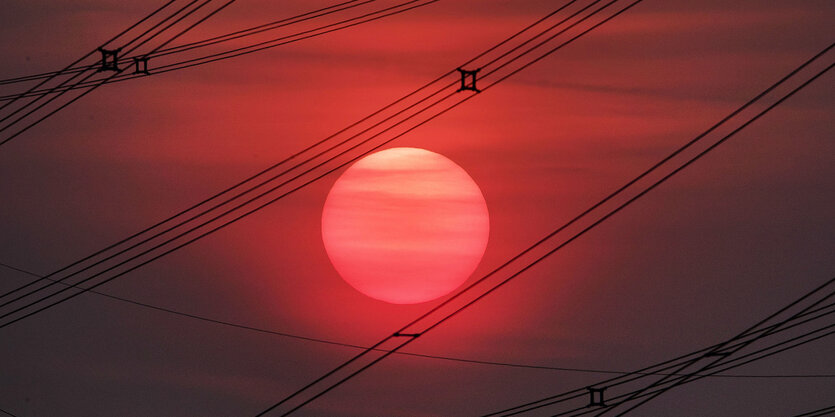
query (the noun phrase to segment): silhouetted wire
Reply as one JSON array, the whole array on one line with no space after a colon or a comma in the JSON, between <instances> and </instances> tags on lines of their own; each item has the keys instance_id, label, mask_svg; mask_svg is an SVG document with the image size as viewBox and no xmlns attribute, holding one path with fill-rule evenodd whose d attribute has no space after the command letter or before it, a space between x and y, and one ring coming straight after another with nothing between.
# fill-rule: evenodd
<instances>
[{"instance_id":1,"label":"silhouetted wire","mask_svg":"<svg viewBox=\"0 0 835 417\"><path fill-rule=\"evenodd\" d=\"M699 374L699 378L694 378L684 382L690 382L700 378L714 375L781 352L824 337L832 332L788 346L772 352L766 351L797 341L801 339L832 328L834 324L802 334L720 364L711 364L702 371L712 371ZM589 386L607 389L645 378L652 375L657 371L665 371L676 367L683 363L692 363L693 359L688 358L701 359L718 348L726 345L730 341L721 343L653 365L645 367L638 371L599 382ZM521 414L574 399L587 396L587 386L523 404L511 408L485 415L487 417L500 415L509 416ZM830 315L832 311L787 325L793 321L812 315L831 306L831 305L813 310L806 309L782 321L762 329L752 330L746 336L754 336L754 342L767 336L783 332ZM605 406L607 411L621 402L615 402L645 389L644 388L605 399L609 404ZM589 409L587 405L568 410L557 415L567 415L580 411L580 415L601 411L600 408ZM825 287L835 282L834 277L802 298L815 294ZM737 350L748 345L748 340L731 345ZM691 374L678 375L681 379L690 378ZM653 393L642 393L639 397L649 395ZM724 368L714 371L710 370L724 366ZM666 385L676 381L666 381ZM834 293L830 293L826 298L831 297ZM645 372L653 369L653 373Z\"/></svg>"},{"instance_id":2,"label":"silhouetted wire","mask_svg":"<svg viewBox=\"0 0 835 417\"><path fill-rule=\"evenodd\" d=\"M43 121L47 118L59 111L68 106L120 74L125 68L116 71L107 78L100 80L86 91L67 102L49 112L10 136L0 142L0 147ZM142 42L125 52L127 54L139 48L149 41L155 38L173 26L194 13L213 0L207 0L190 11L184 14L173 23L158 31ZM10 124L0 129L0 133L13 126L25 118L49 104L70 90L64 90L54 95L48 100L14 121ZM140 36L144 36L148 33L166 22L196 2L198 0L194 0L176 12L150 28ZM236 0L231 0L199 21L201 22L212 16ZM38 101L38 98L12 113L12 114L3 118L5 120L19 111ZM57 88L74 79L82 73L79 73L52 89ZM92 72L77 83L82 83L96 74L96 72ZM174 36L172 39L176 39L184 34L187 30ZM127 43L133 43L137 38Z\"/></svg>"},{"instance_id":3,"label":"silhouetted wire","mask_svg":"<svg viewBox=\"0 0 835 417\"><path fill-rule=\"evenodd\" d=\"M342 164L291 190L267 202L262 205L239 216L215 228L179 245L153 257L118 274L87 288L92 289L104 284L118 277L147 264L180 248L212 233L236 221L241 219L270 204L288 195L342 167L392 141L424 124L468 100L474 96L470 96L436 114L428 119L400 134L380 144L360 155ZM68 300L84 292L83 291L68 296L15 319L0 326L1 328L31 316L39 312ZM594 28L605 22L605 20L562 44L547 53L551 53L572 42L587 33ZM2 316L6 317L40 302L36 301ZM417 114L421 113L427 109L436 105L450 96L450 95L426 107ZM493 83L488 88L509 77L508 75ZM109 272L122 264L119 264L100 273ZM344 153L360 145L358 144L348 150L341 152ZM147 251L135 256L138 257L143 255L150 251ZM82 283L94 278L94 276L82 281ZM56 294L64 292L63 289ZM588 19L589 15L582 20ZM613 0L609 5L615 2ZM609 17L610 19L617 15ZM515 74L518 70L511 74ZM620 12L627 10L625 9Z\"/></svg>"},{"instance_id":4,"label":"silhouetted wire","mask_svg":"<svg viewBox=\"0 0 835 417\"><path fill-rule=\"evenodd\" d=\"M149 74L139 73L125 74L107 81L107 84L140 78L198 66L223 60L237 57L312 38L349 28L395 15L435 3L441 0L431 0L406 8L401 7L424 0L409 0L393 6L348 19L342 21L295 33L270 40L227 51L221 52L164 65L153 69ZM70 86L65 89L80 89L93 84L99 80L94 80L84 84ZM28 96L36 96L51 93L50 89L30 92ZM152 58L160 55L143 54L142 57ZM0 96L1 101L12 96ZM334 26L339 26L326 30L322 30ZM313 33L305 36L300 36L308 33ZM132 60L133 56L126 58Z\"/></svg>"},{"instance_id":5,"label":"silhouetted wire","mask_svg":"<svg viewBox=\"0 0 835 417\"><path fill-rule=\"evenodd\" d=\"M709 152L744 128L758 119L775 107L787 99L830 70L835 64L830 65L799 86L759 113L742 125L697 155L685 164L661 179L662 182L684 168L697 159ZM626 204L640 197L660 183L655 183L651 187L632 198ZM604 220L613 214L614 212L599 220L595 225ZM832 44L824 50L827 51L832 48ZM802 65L805 66L811 62L808 61ZM599 382L597 385L604 384ZM816 55L818 58L821 54ZM622 205L618 210L623 207Z\"/></svg>"},{"instance_id":6,"label":"silhouetted wire","mask_svg":"<svg viewBox=\"0 0 835 417\"><path fill-rule=\"evenodd\" d=\"M491 48L464 64L464 66L492 51L511 40L516 37L520 34L534 26L539 23L545 19L540 19L540 20L520 31ZM401 101L409 96L410 96L432 84L442 79L446 76L454 72L455 72L455 70L451 70L453 71L448 72L442 76L418 89L406 96L406 97L402 98L394 103L392 103L392 105L398 103L396 102ZM370 130L395 116L396 116L403 112L404 111L402 111L386 119L382 122L376 124L370 128L369 128L358 134L353 136L347 140L346 140L341 143L344 143L353 138L358 136L358 135ZM429 98L433 96L438 92L442 91L450 86L455 84L455 82L453 82L439 90L437 91L428 97L408 107L407 109L409 109L424 101ZM8 292L3 295L4 296L11 294L26 287L35 283L37 281L33 281L17 289ZM4 306L10 303L18 300L33 293L34 292L29 292L31 293L24 294L24 295L7 302L1 305L0 306ZM284 183L283 183L277 187L272 188L271 190L267 192L268 193L290 182L288 181ZM137 246L138 244L135 244L129 248L122 251L117 254L116 255L120 254ZM266 193L262 193L262 194L247 202L246 204L257 199L266 194ZM160 235L159 232L158 234L154 236L139 243L140 244L143 243ZM212 221L217 219L232 211L229 211L219 216L212 219ZM431 105L424 108L421 112L433 106L439 102L436 102ZM97 254L102 252L112 247L117 245L118 243L117 243L101 251L97 252ZM67 267L62 268L62 270L64 270L74 265L79 263L80 261L78 261L74 263L74 264ZM135 236L142 233L141 231L140 233L136 234L133 236L120 242L119 243L121 243L125 241L130 239ZM385 131L381 132L374 136L373 135L372 139L375 137L391 129L390 128ZM85 270L102 262L103 261L100 261L96 263L96 264L88 266ZM556 11L558 11L570 4L574 2L572 1L567 4L561 8ZM338 157L346 153L347 151L344 151L338 155L334 158ZM332 135L332 136L322 141L320 141L320 143L330 139L331 138L336 135ZM84 259L82 261L85 260L90 258L96 255L96 254L92 255L91 255ZM312 169L311 169L300 175L303 175L308 172L312 171ZM185 222L181 222L181 223L173 227L176 227L183 224ZM450 97L452 95L448 95L448 96L441 100L445 100L445 99ZM169 242L174 239L170 239L170 240L162 244L163 245ZM54 273L49 275L50 276L55 274L56 273L62 271L60 270ZM313 168L314 169L324 164L320 164ZM251 191L254 187L246 191L245 193ZM142 255L148 252L142 252L144 253L136 256L137 257ZM192 229L188 231L190 232L197 229L195 228ZM276 178L277 177L274 177L269 180L266 181L270 181ZM550 16L552 15L556 12L552 12L552 13L547 16ZM192 217L192 218L186 221L187 222L193 219L195 217ZM369 116L362 120L364 120L369 118L372 116ZM348 150L348 151L357 147L355 145L354 147ZM109 257L104 260L110 259L114 256ZM244 206L242 205L237 207L236 206L236 210L239 207ZM503 64L500 68L502 67L508 64ZM62 280L67 278L70 276L60 279ZM290 159L296 156L297 155L295 155L290 158L287 159ZM259 186L264 184L265 183L260 183ZM295 179L299 177L299 176L292 178ZM552 25L552 27L547 30L549 30L554 27ZM348 128L341 130L343 131L348 129ZM229 201L228 199L225 203L221 203L224 204ZM375 113L380 113L382 110ZM211 210L218 206L216 206L211 209L209 210ZM308 159L306 162L310 161L310 159ZM171 231L172 228L167 229ZM251 180L254 177L250 177ZM360 123L358 122L353 125ZM369 141L367 140L362 143ZM328 150L333 149L332 147ZM259 173L255 176L260 175ZM349 128L353 126L354 125L350 126L349 127ZM314 144L313 146L314 146L318 144ZM245 182L249 180L245 180L244 182ZM158 245L157 247L158 247L162 245ZM182 234L179 236L178 237L182 236ZM44 288L46 287L42 287L40 288ZM237 195L240 196L241 194ZM199 205L203 203L198 204ZM263 170L262 173L264 172ZM285 173L287 172L286 170Z\"/></svg>"},{"instance_id":7,"label":"silhouetted wire","mask_svg":"<svg viewBox=\"0 0 835 417\"><path fill-rule=\"evenodd\" d=\"M231 33L168 48L159 50L155 56L166 55L172 51L181 52L199 47L207 46L240 38L302 22L337 12L346 10L377 1L378 0L365 0L359 3L360 0L349 0L297 15L249 28L236 31ZM0 85L28 81L75 72L82 72L98 65L94 64L72 67L82 60L95 52L95 51L62 70L0 80ZM132 58L120 58L117 63L130 63ZM357 3L346 7L332 10L352 3ZM322 13L315 16L309 16L317 13ZM171 0L169 4L175 1Z\"/></svg>"},{"instance_id":8,"label":"silhouetted wire","mask_svg":"<svg viewBox=\"0 0 835 417\"><path fill-rule=\"evenodd\" d=\"M835 414L835 405L826 407L812 411L798 414L793 417L814 417L830 415Z\"/></svg>"},{"instance_id":9,"label":"silhouetted wire","mask_svg":"<svg viewBox=\"0 0 835 417\"><path fill-rule=\"evenodd\" d=\"M473 97L469 96L459 102L402 133L380 144L358 156L271 200L213 229L159 254L143 262L117 274L88 288L95 288L164 256L229 225L241 219L314 182L394 140ZM201 227L240 208L245 206L280 187L327 163L326 161L279 185L196 227L137 255L130 259L122 262L81 281L75 284L85 283L104 273L109 272L160 247L172 242ZM75 297L84 292L82 290L15 319L0 326L1 328L31 316L37 313ZM46 299L57 295L71 289L69 287L18 308L1 316L0 318L4 318L26 309ZM337 158L371 140L379 134L351 147L332 158ZM548 52L553 52L577 39L592 29L589 29ZM412 116L419 114L452 96L454 92L431 104ZM486 74L488 75L509 64L506 63ZM515 58L535 50L536 46ZM598 10L597 12L612 4L615 0ZM580 21L586 20L593 15L588 15ZM506 76L493 84L504 80L509 76ZM7 304L25 296L25 295L6 303ZM573 26L580 22L576 22Z\"/></svg>"},{"instance_id":10,"label":"silhouetted wire","mask_svg":"<svg viewBox=\"0 0 835 417\"><path fill-rule=\"evenodd\" d=\"M759 118L831 69L831 65L759 113L741 126L689 160L681 166L654 183L649 187L590 225L561 244L514 274L509 278L501 282L465 305L437 321L420 333L421 335L445 322L473 304L540 262L563 247L569 244L659 185L697 160ZM378 358L342 379L333 383L326 389L288 411L285 415L289 414L303 406L311 402L372 366L391 354L387 353ZM368 352L363 352L296 392L259 414L263 415L338 371L352 363ZM409 324L375 345L375 347L393 339L396 335L404 332L409 326ZM396 351L412 342L416 338L410 338L392 350ZM642 0L639 0L629 6L633 6Z\"/></svg>"},{"instance_id":11,"label":"silhouetted wire","mask_svg":"<svg viewBox=\"0 0 835 417\"><path fill-rule=\"evenodd\" d=\"M525 64L482 89L483 92L492 87L574 41L633 7L643 0L637 0L624 8L573 37L548 51L532 61ZM338 381L291 409L283 415L288 415L318 398L364 371L415 340L414 338L410 338L406 342L402 343L383 355ZM371 351L367 350L357 355L325 374L258 414L259 416L264 415L339 371L345 368ZM471 95L436 114L429 119L417 125L413 129L441 115L474 97ZM407 325L399 331L375 344L372 349L377 347L396 337ZM618 1L614 0L590 15L586 16L576 25ZM454 297L456 297L461 293L457 293ZM531 48L529 52L535 49Z\"/></svg>"},{"instance_id":12,"label":"silhouetted wire","mask_svg":"<svg viewBox=\"0 0 835 417\"><path fill-rule=\"evenodd\" d=\"M102 44L100 45L101 49L105 47L110 43L134 29L176 1L177 0L170 0L129 27ZM30 92L36 89L52 79L56 76L63 74L74 66L95 53L99 50L97 49L86 54L72 63L60 71L54 72L42 82L30 88L27 92ZM13 102L8 102L0 106L0 111L10 104ZM0 85L7 82L0 81Z\"/></svg>"},{"instance_id":13,"label":"silhouetted wire","mask_svg":"<svg viewBox=\"0 0 835 417\"><path fill-rule=\"evenodd\" d=\"M299 335L232 322L180 311L106 293L100 291L92 290L88 292L107 298L164 313L243 330L317 343L357 349L368 349L365 346ZM431 355L412 352L395 352L399 355L472 364L528 369L553 371L623 375L635 373L634 372L580 368L525 364L506 362L481 360L435 355ZM749 379L766 378L770 379L781 378L835 378L835 374L718 374L711 377L730 378L744 378ZM42 278L45 276L1 262L0 266L34 277ZM648 372L647 375L666 375L665 373L653 372ZM60 285L69 286L75 285L61 282ZM835 303L825 307L834 307ZM834 314L834 310L825 314Z\"/></svg>"},{"instance_id":14,"label":"silhouetted wire","mask_svg":"<svg viewBox=\"0 0 835 417\"><path fill-rule=\"evenodd\" d=\"M720 351L728 344L745 337L752 331L804 301L808 298L816 294L826 287L835 282L835 277L808 294L762 320L731 339L713 349L710 353L715 353ZM686 376L660 390L655 391L642 401L632 405L618 415L623 415L631 411L671 389L688 381ZM669 376L665 376L631 395L624 402L634 399L646 391L658 386L670 378ZM769 332L773 332L778 326L761 335L756 338L750 340L745 344L737 348L733 352L743 348L755 342L761 338L768 336ZM694 375L700 371L708 368L712 365L723 361L724 357L717 356L712 363L703 366L700 370L694 371L689 374ZM799 313L807 311L835 294L834 291L827 296L807 307ZM699 360L684 364L674 373L680 373ZM603 414L614 409L618 405L614 405L598 415ZM780 322L780 325L786 323L789 319Z\"/></svg>"},{"instance_id":15,"label":"silhouetted wire","mask_svg":"<svg viewBox=\"0 0 835 417\"><path fill-rule=\"evenodd\" d=\"M69 88L64 87L72 87L80 85L98 73L98 71L94 71L74 84L67 85L85 72L90 69L95 69L97 65L93 65L82 71L77 73L68 79L64 80L59 85L42 90L33 91L32 89L24 93L7 96L3 97L12 99L5 106L21 98L32 97L37 97L4 117L0 118L0 122L3 122L49 95L57 92L61 93L37 107L23 116L17 119L7 126L0 128L0 132L10 128L27 116L38 110L63 95ZM123 48L141 38L160 26L176 15L181 13L199 0L192 0L191 2L174 12L130 40L121 48ZM88 86L84 85L77 88L83 88ZM113 74L106 79L113 78ZM9 140L4 140L1 145ZM102 80L96 80L97 83ZM130 51L137 49L133 48ZM89 84L94 85L95 83Z\"/></svg>"},{"instance_id":16,"label":"silhouetted wire","mask_svg":"<svg viewBox=\"0 0 835 417\"><path fill-rule=\"evenodd\" d=\"M162 225L223 195L273 170L304 153L324 143L383 112L432 85L436 83L445 77L456 71L452 70L432 81L406 95L377 111L325 138L255 174L198 203L128 237L110 245L90 255L54 272L47 275L46 277L52 276L126 242ZM465 65L475 60L497 48L521 34L523 30L498 44L464 64ZM32 285L42 280L36 280L25 285L0 295L0 299Z\"/></svg>"},{"instance_id":17,"label":"silhouetted wire","mask_svg":"<svg viewBox=\"0 0 835 417\"><path fill-rule=\"evenodd\" d=\"M4 414L11 417L17 417L17 416L3 409L0 409L0 413Z\"/></svg>"},{"instance_id":18,"label":"silhouetted wire","mask_svg":"<svg viewBox=\"0 0 835 417\"><path fill-rule=\"evenodd\" d=\"M40 123L47 118L104 84L122 80L137 78L136 74L128 76L120 79L122 71L119 71L114 74L104 79L98 80L89 84L82 84L88 79L92 77L92 74L75 85L63 90L59 95L67 91L78 88L90 88L90 89L41 118L5 140L0 141L0 146ZM352 24L285 42L280 44L267 46L254 50L244 52L229 56L218 58L208 61L195 63L181 66L177 68L171 68L161 71L154 70L157 74L178 69L182 69L194 66L255 52L284 44L295 42L299 40L306 39L365 23L401 13L439 1L440 0L431 0L431 1L404 9L399 10ZM48 94L54 93L60 90L51 89L43 93ZM54 98L38 108L42 107L55 99ZM137 76L146 76L144 73ZM410 3L417 0L414 0L406 3Z\"/></svg>"},{"instance_id":19,"label":"silhouetted wire","mask_svg":"<svg viewBox=\"0 0 835 417\"><path fill-rule=\"evenodd\" d=\"M367 0L357 3L358 0L351 0L302 14L291 18L287 18L250 28L215 37L160 50L151 57L159 57L213 45L239 39L272 30L307 21L339 12L352 9L358 7L375 2L376 0ZM344 5L355 3L347 6Z\"/></svg>"},{"instance_id":20,"label":"silhouetted wire","mask_svg":"<svg viewBox=\"0 0 835 417\"><path fill-rule=\"evenodd\" d=\"M255 186L251 187L246 190L235 195L216 205L174 225L161 232L155 234L136 243L92 264L61 279L60 282L82 272L90 269L104 262L135 248L179 227L207 214L208 213L262 186L282 176L290 171L323 155L348 142L394 118L429 99L445 89L457 83L455 82L451 82L434 93L398 112L381 121L362 131L357 133L350 137L329 148L322 151L291 168L280 173ZM214 221L268 194L298 178L325 164L321 163L289 180L267 191L228 211L183 233L160 244L151 249L153 250L173 241L177 239ZM1 304L0 307L4 306L28 296L36 292L49 287L54 284L51 283L31 291L18 297ZM542 33L546 33L552 29L560 25L569 19L575 16L586 9L586 7L573 15L553 25L533 38L532 39L538 38ZM521 31L497 45L464 64L465 65L480 57L517 36ZM383 131L360 143L358 146L363 144L396 126L397 126L403 122L401 122ZM4 296L34 284L36 282L30 282L24 286L8 292L3 295ZM508 62L486 73L485 77L506 66L510 62ZM431 85L431 84L456 71L454 70L448 72L434 81L426 85ZM334 157L330 158L327 162L346 153L348 151L356 148L356 145ZM548 16L552 15L573 3L573 0L549 15ZM106 271L99 273L107 272L130 261L130 259L121 263ZM518 46L503 54L501 57L505 56L509 53L518 49ZM132 260L149 252L149 250L133 257ZM568 28L557 33L557 35L563 33L575 25L573 25ZM525 30L542 21L542 18L533 25L528 26ZM486 65L489 65L498 61L495 59ZM451 97L452 93L441 100ZM522 54L513 59L517 59L525 54ZM334 135L325 139L326 141L336 135ZM522 44L523 45L527 44L531 40L529 40ZM1 317L0 318L6 317L13 312ZM96 254L84 258L88 259ZM536 48L531 48L528 52L533 50ZM90 279L83 281L82 282L88 281ZM318 142L321 143L325 140ZM70 290L68 288L64 290ZM56 274L54 273L49 276Z\"/></svg>"}]
</instances>

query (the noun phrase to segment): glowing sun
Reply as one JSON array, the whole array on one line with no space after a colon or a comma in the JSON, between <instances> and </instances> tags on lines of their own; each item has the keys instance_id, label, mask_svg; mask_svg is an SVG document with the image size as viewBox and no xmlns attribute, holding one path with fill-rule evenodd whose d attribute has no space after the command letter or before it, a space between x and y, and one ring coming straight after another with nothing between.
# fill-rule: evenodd
<instances>
[{"instance_id":1,"label":"glowing sun","mask_svg":"<svg viewBox=\"0 0 835 417\"><path fill-rule=\"evenodd\" d=\"M369 297L397 304L424 302L446 295L467 280L482 258L489 236L489 217L486 203L479 187L461 167L442 155L418 148L392 148L369 155L349 167L336 182L327 196L322 215L322 235L325 248L334 267L347 283Z\"/></svg>"}]
</instances>

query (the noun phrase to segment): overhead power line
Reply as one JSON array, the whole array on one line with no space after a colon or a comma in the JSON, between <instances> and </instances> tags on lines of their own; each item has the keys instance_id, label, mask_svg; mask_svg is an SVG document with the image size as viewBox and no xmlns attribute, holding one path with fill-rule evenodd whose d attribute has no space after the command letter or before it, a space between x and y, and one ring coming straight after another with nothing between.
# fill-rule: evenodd
<instances>
[{"instance_id":1,"label":"overhead power line","mask_svg":"<svg viewBox=\"0 0 835 417\"><path fill-rule=\"evenodd\" d=\"M217 36L200 41L192 42L159 50L156 55L160 55L183 50L226 42L287 26L373 2L378 0L350 0L300 14L295 16L240 30L225 35ZM100 66L100 62L78 66L77 62L61 70L4 79L0 80L0 85L20 83L41 79L49 78L55 75L79 72ZM133 64L131 57L121 57L117 62L121 64ZM175 1L171 0L169 4Z\"/></svg>"},{"instance_id":2,"label":"overhead power line","mask_svg":"<svg viewBox=\"0 0 835 417\"><path fill-rule=\"evenodd\" d=\"M0 102L7 101L0 109L14 102L28 98L35 99L2 118L1 123L46 97L50 99L28 111L25 115L1 127L0 133L27 121L31 116L35 121L12 133L6 133L6 137L0 136L0 145L5 144L102 85L188 68L237 57L324 35L399 14L435 3L441 0L405 0L392 6L379 8L363 14L295 33L229 50L196 57L190 57L169 62L164 59L160 65L152 66L158 59L169 57L177 58L191 51L310 21L321 20L326 16L375 2L380 0L354 1L337 4L266 24L197 42L168 48L163 48L181 35L172 38L150 51L131 54L137 47L121 52L123 58L115 57L111 64L114 71L107 75L102 75L103 60L84 66L74 67L62 72L15 79L35 80L43 77L72 76L56 86L39 88L45 81L22 93L0 96ZM87 90L80 94L39 117L34 114L74 90ZM133 72L129 71L130 63L137 65ZM86 76L76 81L85 72ZM195 0L184 7L190 6Z\"/></svg>"},{"instance_id":3,"label":"overhead power line","mask_svg":"<svg viewBox=\"0 0 835 417\"><path fill-rule=\"evenodd\" d=\"M716 374L796 348L834 334L835 323L829 316L835 312L835 303L821 305L835 295L832 289L833 278L740 334L724 342L643 368L633 373L608 379L586 387L578 388L489 414L482 417L512 416L542 411L555 416L579 416L591 414L602 415L629 401L652 396L676 386ZM666 376L648 383L643 382L652 379L646 372L671 372L684 366L689 366L701 362L709 362L702 367L698 376L693 372L672 378ZM765 339L779 340L753 351L744 350ZM809 329L810 325L827 318L833 323ZM564 406L562 410L554 410L554 406ZM820 296L826 289L828 294ZM791 310L798 310L789 316Z\"/></svg>"},{"instance_id":4,"label":"overhead power line","mask_svg":"<svg viewBox=\"0 0 835 417\"><path fill-rule=\"evenodd\" d=\"M406 128L402 132L394 133L392 137L384 138L378 143L371 144L369 149L357 151L359 155L349 155L349 159L343 162L336 159L401 125L456 95L456 81L452 81L434 92L401 110L375 123L356 134L286 170L216 205L173 226L175 228L202 217L210 211L214 210L237 199L243 199L246 194L254 191L260 187L262 189L285 174L305 164L316 163L315 165L276 186L274 186L247 200L183 232L171 232L177 234L154 246L117 263L106 269L74 283L77 286L107 273L115 274L88 287L94 288L140 267L244 218L319 179L331 173L409 132L474 97L473 95L468 95L449 106ZM497 71L535 51L540 50L559 35L585 21L615 3L611 1L547 37L533 46L511 58L504 58L543 36L601 1L596 0L546 29L534 34L523 42L514 46L489 62L490 66L504 59L501 64L486 72L483 78L488 78ZM77 292L40 307L36 305L46 300L69 291L69 286L18 307L0 315L0 319L8 319L0 327L6 326L70 299L83 292ZM570 38L545 51L545 55L539 55L516 68L512 68L484 89L488 89L518 72L547 55L569 44L606 21L606 19L584 30ZM450 87L452 91L442 98L433 102L390 126L386 127L380 132L374 133L369 138L362 138L362 135L369 132L420 104L427 101ZM61 281L112 259L129 251L155 239L173 228L169 228L122 249L112 255L88 265L82 269L59 279ZM49 276L62 272L85 262L142 234L143 231L57 271ZM0 305L2 307L19 301L25 302L25 298L54 285L49 283L6 301ZM244 182L267 173L287 161L297 158L299 154L295 154ZM38 280L6 293L0 298L11 296L38 282ZM353 141L357 143L344 150L340 151L334 156L322 156ZM446 76L455 72L453 70L416 91L420 91L433 84L441 83ZM303 150L304 152L333 139L335 134ZM371 122L370 117L378 115L382 117L385 108L358 122ZM319 173L315 171L332 161L336 161L335 167L326 167L324 172ZM481 58L488 52L494 52L498 46L508 43L506 40L476 58ZM403 100L416 94L414 92L394 102L404 105ZM357 123L337 133L337 135L358 126ZM522 31L526 31L544 20L540 20ZM210 225L217 220L224 221L219 225ZM566 7L577 0L572 0L558 10ZM200 233L189 239L188 233ZM306 174L314 175L311 179L303 178ZM276 194L276 190L283 192L276 197L269 194ZM236 215L227 221L222 217ZM132 260L137 260L138 264L128 265ZM17 313L23 313L15 318L8 318ZM293 187L286 191L281 190L285 186ZM321 162L316 162L316 158L326 158ZM158 249L165 249L156 254L152 252ZM188 238L184 243L178 243L183 238ZM208 231L200 232L209 226ZM31 306L35 309L26 312ZM508 38L513 39L519 33ZM237 213L244 209L242 215ZM301 182L300 186L295 184ZM554 15L553 11L549 16Z\"/></svg>"},{"instance_id":5,"label":"overhead power line","mask_svg":"<svg viewBox=\"0 0 835 417\"><path fill-rule=\"evenodd\" d=\"M90 290L89 292L96 295L143 308L167 314L251 332L259 333L317 343L354 349L366 349L369 347L342 342L293 334L285 332L257 327L180 311L110 294L105 292ZM423 354L412 352L395 352L399 355L428 359L482 365L551 371L622 375L631 373L624 371L552 366L481 360L465 358ZM764 379L829 378L835 378L835 374L721 374L709 376L721 378ZM24 269L0 262L0 266L37 278L43 278L42 275ZM61 282L64 287L73 285ZM666 375L662 373L654 373L654 375Z\"/></svg>"},{"instance_id":6,"label":"overhead power line","mask_svg":"<svg viewBox=\"0 0 835 417\"><path fill-rule=\"evenodd\" d=\"M695 155L686 158L666 174L656 173L659 163L628 184L632 184L650 173L662 176L635 190L631 197L623 196L626 200L603 212L588 225L575 227L575 231L559 243L551 242L553 237L574 224L576 220L585 218L587 213L603 203L599 203L499 267L430 310L378 342L369 349L358 354L258 414L260 416L282 407L283 415L289 415L363 372L430 331L444 323L563 248L636 201L717 147L830 70L834 64L829 65L810 76L798 86L781 96L762 110L749 117L729 133L699 151L695 149ZM545 251L522 265L512 269L511 275L485 289L480 290L477 296L468 301L459 299L497 273L504 269L534 249ZM686 148L700 141L719 127L726 125L729 120L763 97L764 92L687 144ZM824 56L835 45L831 45L766 90L770 92ZM389 351L373 357L373 349L383 348ZM662 161L661 165L680 153L680 148ZM444 312L447 306L454 308L451 312ZM546 243L553 246L549 249L541 247ZM463 304L455 308L452 302L458 302ZM660 391L656 390L647 395L654 395ZM640 0L629 5L637 4Z\"/></svg>"},{"instance_id":7,"label":"overhead power line","mask_svg":"<svg viewBox=\"0 0 835 417\"><path fill-rule=\"evenodd\" d=\"M793 417L817 417L822 416L831 415L835 414L835 405L831 406L812 411L796 415Z\"/></svg>"},{"instance_id":8,"label":"overhead power line","mask_svg":"<svg viewBox=\"0 0 835 417\"><path fill-rule=\"evenodd\" d=\"M102 55L99 70L90 70L89 74L76 81L84 72L79 72L55 86L50 88L56 94L42 94L25 103L1 118L0 123L6 122L19 113L26 111L20 116L0 127L0 134L23 123L23 127L0 137L0 146L10 141L62 109L68 106L126 70L125 66L120 68L113 62L108 62L108 55L124 49L124 54L130 54L177 25L209 4L213 0L206 0L192 8L198 0L193 0L120 46L114 49L98 48ZM60 90L67 85L79 85L98 74L100 70L112 73L86 86L86 91L52 109L40 114L36 114L66 94L70 90ZM170 42L177 39L198 25L230 5L237 0L230 0L168 39L150 51L151 54ZM9 101L0 107L1 110L20 99L25 98L26 93L31 93L37 86L24 93L16 95ZM54 75L37 85L40 86L58 75ZM51 95L49 99L37 105L40 100ZM36 119L30 122L32 118Z\"/></svg>"}]
</instances>

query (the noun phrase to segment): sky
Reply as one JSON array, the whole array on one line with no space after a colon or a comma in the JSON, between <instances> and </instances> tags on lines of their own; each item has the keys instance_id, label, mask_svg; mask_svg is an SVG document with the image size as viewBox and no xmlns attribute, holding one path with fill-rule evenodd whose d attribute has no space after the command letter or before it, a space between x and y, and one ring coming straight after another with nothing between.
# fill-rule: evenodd
<instances>
[{"instance_id":1,"label":"sky","mask_svg":"<svg viewBox=\"0 0 835 417\"><path fill-rule=\"evenodd\" d=\"M45 275L169 216L351 124L467 60L555 9L562 2L531 0L442 0L429 6L339 32L208 65L104 86L0 148L0 263ZM609 371L629 371L725 340L835 275L835 142L835 84L830 73L637 202L403 350L408 352L494 362ZM475 281L700 133L832 42L835 4L828 1L645 1L583 38L386 146L423 148L455 161L478 184L490 212L489 238L484 256L468 283ZM357 353L356 349L243 330L182 317L89 293L0 331L0 408L18 416L137 416L254 415ZM397 305L367 297L343 281L328 259L321 235L322 208L342 169L233 225L98 288L101 292L187 313L290 334L362 346L370 346L439 302ZM607 374L495 366L394 355L299 411L300 416L426 416L481 415L608 378ZM160 5L160 1L65 0L0 2L0 79L60 69ZM634 415L793 415L831 405L835 378L709 378L674 389L637 410ZM329 5L327 1L240 0L189 33L182 42L207 38ZM749 375L835 375L832 337L728 372ZM0 290L10 290L34 278L0 267Z\"/></svg>"}]
</instances>

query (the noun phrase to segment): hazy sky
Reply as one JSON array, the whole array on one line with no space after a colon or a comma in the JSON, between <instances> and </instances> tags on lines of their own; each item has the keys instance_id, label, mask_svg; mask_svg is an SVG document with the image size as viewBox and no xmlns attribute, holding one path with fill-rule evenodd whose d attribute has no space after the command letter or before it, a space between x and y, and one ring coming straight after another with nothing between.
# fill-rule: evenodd
<instances>
[{"instance_id":1,"label":"hazy sky","mask_svg":"<svg viewBox=\"0 0 835 417\"><path fill-rule=\"evenodd\" d=\"M457 66L562 4L537 0L444 0L414 11L325 36L218 63L102 87L0 149L0 262L41 274L49 273L197 202L344 127ZM406 348L409 352L532 365L628 371L723 341L835 275L835 123L835 84L830 73L669 182L487 298ZM593 33L391 144L429 149L457 162L480 186L490 211L490 236L485 255L471 280L483 275L598 200L736 108L835 40L835 4L830 1L723 1L647 0ZM241 330L163 313L93 294L87 294L0 331L0 408L19 416L252 416L358 352L354 349ZM435 304L393 305L367 297L346 284L331 266L321 239L321 209L337 175L330 175L251 217L99 288L103 292L175 310L266 329L363 346L371 345ZM299 415L361 416L366 415L419 416L479 415L603 380L606 374L489 366L395 355L304 409ZM160 5L162 0L8 0L0 3L0 79L59 69ZM835 378L712 378L675 389L638 410L635 415L792 415L831 405ZM195 30L184 41L206 38L329 5L329 1L240 0ZM835 374L835 340L829 338L731 372L752 375ZM0 289L6 291L33 278L0 267ZM2 86L5 95L20 86Z\"/></svg>"}]
</instances>

